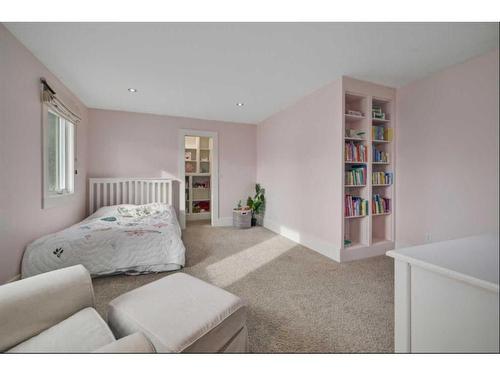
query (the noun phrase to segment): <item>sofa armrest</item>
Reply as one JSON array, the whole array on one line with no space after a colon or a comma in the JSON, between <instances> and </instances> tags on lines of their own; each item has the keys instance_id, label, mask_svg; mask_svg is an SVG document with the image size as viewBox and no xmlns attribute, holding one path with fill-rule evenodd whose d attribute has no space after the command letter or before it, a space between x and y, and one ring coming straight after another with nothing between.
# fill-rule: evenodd
<instances>
[{"instance_id":1,"label":"sofa armrest","mask_svg":"<svg viewBox=\"0 0 500 375\"><path fill-rule=\"evenodd\" d=\"M106 345L94 351L93 353L154 353L156 352L154 347L144 334L137 332Z\"/></svg>"},{"instance_id":2,"label":"sofa armrest","mask_svg":"<svg viewBox=\"0 0 500 375\"><path fill-rule=\"evenodd\" d=\"M0 351L4 351L58 323L84 308L94 306L94 299L92 283L89 273L82 265L75 266L41 274L0 286Z\"/></svg>"}]
</instances>

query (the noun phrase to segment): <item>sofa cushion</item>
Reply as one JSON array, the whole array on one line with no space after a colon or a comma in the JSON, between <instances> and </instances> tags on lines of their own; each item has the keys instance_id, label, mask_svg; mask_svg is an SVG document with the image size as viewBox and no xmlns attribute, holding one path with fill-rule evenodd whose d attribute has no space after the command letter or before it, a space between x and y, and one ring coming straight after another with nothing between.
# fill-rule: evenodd
<instances>
[{"instance_id":1,"label":"sofa cushion","mask_svg":"<svg viewBox=\"0 0 500 375\"><path fill-rule=\"evenodd\" d=\"M94 300L92 282L88 271L81 265L75 266L48 272L0 286L0 352L7 350L63 321L82 309L94 306Z\"/></svg>"},{"instance_id":2,"label":"sofa cushion","mask_svg":"<svg viewBox=\"0 0 500 375\"><path fill-rule=\"evenodd\" d=\"M117 337L122 337L138 331L143 332L153 344L157 352L218 352L239 331L245 326L246 318L246 310L244 302L238 297L226 291L184 273L176 273L122 295L110 302L108 312L108 324Z\"/></svg>"},{"instance_id":3,"label":"sofa cushion","mask_svg":"<svg viewBox=\"0 0 500 375\"><path fill-rule=\"evenodd\" d=\"M155 353L155 349L151 343L144 334L138 332L131 335L122 338L111 343L101 347L92 352L94 353Z\"/></svg>"},{"instance_id":4,"label":"sofa cushion","mask_svg":"<svg viewBox=\"0 0 500 375\"><path fill-rule=\"evenodd\" d=\"M19 353L84 353L91 352L103 346L115 341L114 336L104 321L94 308L85 308L59 323L10 349L8 352Z\"/></svg>"}]
</instances>

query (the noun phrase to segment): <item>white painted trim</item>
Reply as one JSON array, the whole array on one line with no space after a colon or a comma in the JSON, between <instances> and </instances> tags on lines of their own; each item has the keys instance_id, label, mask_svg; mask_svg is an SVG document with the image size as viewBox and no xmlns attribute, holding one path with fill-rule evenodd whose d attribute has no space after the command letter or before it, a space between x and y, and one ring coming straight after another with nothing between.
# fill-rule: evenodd
<instances>
[{"instance_id":1,"label":"white painted trim","mask_svg":"<svg viewBox=\"0 0 500 375\"><path fill-rule=\"evenodd\" d=\"M233 222L233 218L231 217L221 217L223 218L218 218L213 225L219 227L228 227L232 226Z\"/></svg>"},{"instance_id":2,"label":"white painted trim","mask_svg":"<svg viewBox=\"0 0 500 375\"><path fill-rule=\"evenodd\" d=\"M268 219L264 219L264 227L282 236L302 245L311 249L335 261L340 262L340 249L329 243L316 237L309 235L305 233L298 232L292 229L285 227L274 222Z\"/></svg>"},{"instance_id":3,"label":"white painted trim","mask_svg":"<svg viewBox=\"0 0 500 375\"><path fill-rule=\"evenodd\" d=\"M76 199L76 194L77 184L76 177L73 173L73 192L60 194L50 194L48 191L48 178L47 174L48 166L48 156L46 150L48 143L48 114L50 107L44 103L42 105L42 172L42 209L48 209L69 204ZM74 123L74 142L73 146L74 158L74 170L77 170L77 128ZM63 117L62 115L58 114L59 116Z\"/></svg>"},{"instance_id":4,"label":"white painted trim","mask_svg":"<svg viewBox=\"0 0 500 375\"><path fill-rule=\"evenodd\" d=\"M173 182L177 179L167 178L89 178L88 195L88 215L92 214L100 208L106 206L120 204L133 204L164 203L174 206L173 197ZM116 185L116 199L115 201L114 188ZM96 187L96 195L94 200L94 187ZM103 196L100 197L101 186L103 191ZM138 191L140 191L140 199L138 199ZM108 187L110 192L109 196L107 195ZM128 194L122 194L126 190ZM181 183L179 188L183 188ZM134 194L130 193L134 190Z\"/></svg>"},{"instance_id":5,"label":"white painted trim","mask_svg":"<svg viewBox=\"0 0 500 375\"><path fill-rule=\"evenodd\" d=\"M184 152L185 152L185 136L211 137L213 149L212 148L211 179L211 223L213 227L219 221L219 163L218 148L219 150L218 136L218 132L196 130L192 129L179 129L179 175L183 185L185 184ZM182 228L185 228L186 217L185 196L185 188L181 187L179 197L180 201L179 203L180 207L179 220Z\"/></svg>"},{"instance_id":6,"label":"white painted trim","mask_svg":"<svg viewBox=\"0 0 500 375\"><path fill-rule=\"evenodd\" d=\"M389 250L394 249L394 243L391 241L384 241L380 243L373 243L369 246L363 246L349 247L342 249L341 254L341 262L345 262L363 259L371 257L384 255Z\"/></svg>"}]
</instances>

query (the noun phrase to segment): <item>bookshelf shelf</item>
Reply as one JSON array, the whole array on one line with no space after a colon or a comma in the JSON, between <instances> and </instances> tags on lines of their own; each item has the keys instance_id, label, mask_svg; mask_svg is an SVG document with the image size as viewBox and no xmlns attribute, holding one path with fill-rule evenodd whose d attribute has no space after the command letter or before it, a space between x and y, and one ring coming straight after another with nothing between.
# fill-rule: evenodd
<instances>
[{"instance_id":1,"label":"bookshelf shelf","mask_svg":"<svg viewBox=\"0 0 500 375\"><path fill-rule=\"evenodd\" d=\"M344 137L344 140L347 141L358 141L362 142L366 141L366 139L358 138L348 137Z\"/></svg>"},{"instance_id":2,"label":"bookshelf shelf","mask_svg":"<svg viewBox=\"0 0 500 375\"><path fill-rule=\"evenodd\" d=\"M342 196L344 201L342 207L342 239L339 256L341 262L383 254L394 247L394 186L393 165L395 161L395 147L394 142L395 122L393 118L395 111L395 90L387 87L343 77L342 88L344 96L342 112L342 133L345 145L342 159L344 166L344 177L342 181ZM355 111L363 114L363 116L349 115L348 111ZM356 158L365 159L362 161L347 160ZM391 182L387 184L376 184L372 182ZM367 210L365 204L369 205Z\"/></svg>"},{"instance_id":3,"label":"bookshelf shelf","mask_svg":"<svg viewBox=\"0 0 500 375\"><path fill-rule=\"evenodd\" d=\"M392 122L388 119L372 118L372 122L375 123L383 124Z\"/></svg>"},{"instance_id":4,"label":"bookshelf shelf","mask_svg":"<svg viewBox=\"0 0 500 375\"><path fill-rule=\"evenodd\" d=\"M347 246L346 245L346 249L350 249L351 251L354 250L363 248L367 246L366 244L360 243L352 243L351 245Z\"/></svg>"},{"instance_id":5,"label":"bookshelf shelf","mask_svg":"<svg viewBox=\"0 0 500 375\"><path fill-rule=\"evenodd\" d=\"M366 118L365 116L361 116L348 114L346 112L345 116L346 120L362 120Z\"/></svg>"},{"instance_id":6,"label":"bookshelf shelf","mask_svg":"<svg viewBox=\"0 0 500 375\"><path fill-rule=\"evenodd\" d=\"M345 219L356 219L368 217L368 215L356 215L352 216L345 216Z\"/></svg>"}]
</instances>

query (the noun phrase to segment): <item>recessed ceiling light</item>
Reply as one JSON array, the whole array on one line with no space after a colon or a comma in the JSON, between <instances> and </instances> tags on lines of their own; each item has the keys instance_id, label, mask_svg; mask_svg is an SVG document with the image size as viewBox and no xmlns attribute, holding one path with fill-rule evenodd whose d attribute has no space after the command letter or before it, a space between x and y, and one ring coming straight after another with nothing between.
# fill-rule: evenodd
<instances>
[{"instance_id":1,"label":"recessed ceiling light","mask_svg":"<svg viewBox=\"0 0 500 375\"><path fill-rule=\"evenodd\" d=\"M240 107L244 106L244 103L242 102L238 102L237 101L236 106Z\"/></svg>"},{"instance_id":2,"label":"recessed ceiling light","mask_svg":"<svg viewBox=\"0 0 500 375\"><path fill-rule=\"evenodd\" d=\"M128 88L128 91L132 93L138 92L137 91L137 89L133 88Z\"/></svg>"}]
</instances>

